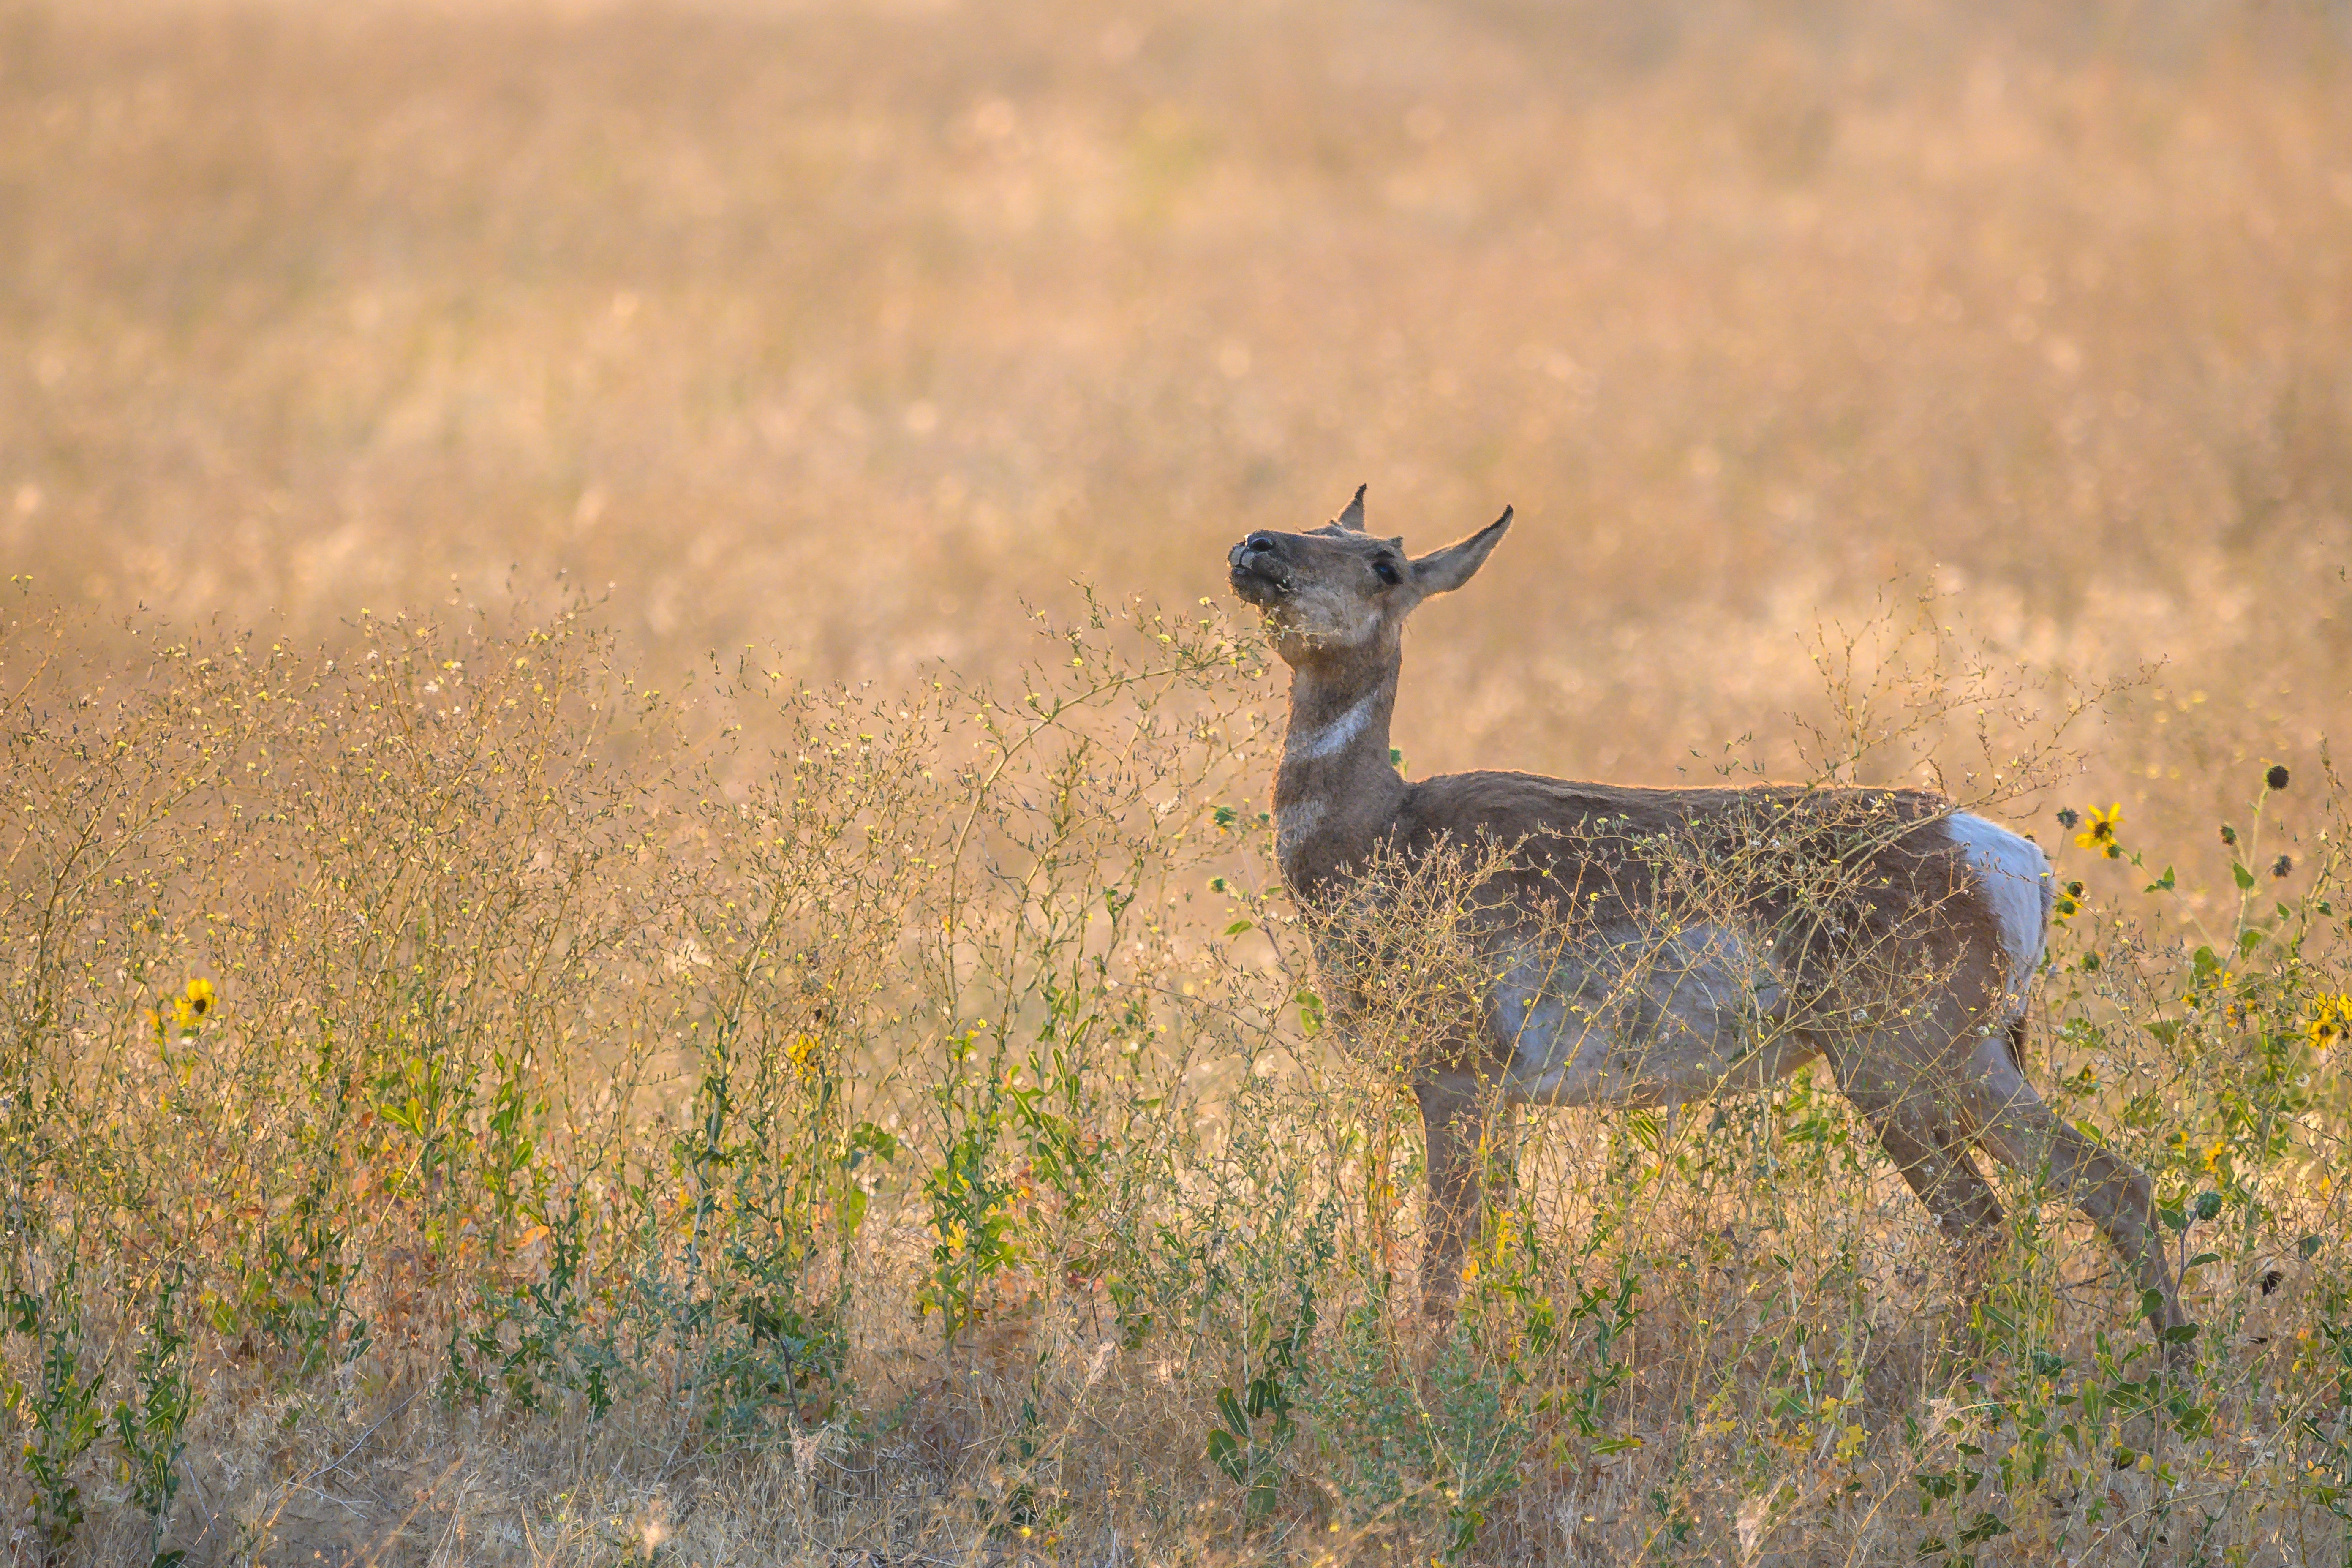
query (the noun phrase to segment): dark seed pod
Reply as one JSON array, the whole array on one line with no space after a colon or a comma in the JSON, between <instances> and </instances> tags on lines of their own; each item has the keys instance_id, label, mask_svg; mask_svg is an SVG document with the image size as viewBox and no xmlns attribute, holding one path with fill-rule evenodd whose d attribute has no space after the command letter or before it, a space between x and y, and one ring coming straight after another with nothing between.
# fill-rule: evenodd
<instances>
[{"instance_id":1,"label":"dark seed pod","mask_svg":"<svg viewBox=\"0 0 2352 1568\"><path fill-rule=\"evenodd\" d=\"M2290 771L2283 764L2273 764L2265 773L2264 781L2268 789L2273 792L2285 791L2290 782Z\"/></svg>"}]
</instances>

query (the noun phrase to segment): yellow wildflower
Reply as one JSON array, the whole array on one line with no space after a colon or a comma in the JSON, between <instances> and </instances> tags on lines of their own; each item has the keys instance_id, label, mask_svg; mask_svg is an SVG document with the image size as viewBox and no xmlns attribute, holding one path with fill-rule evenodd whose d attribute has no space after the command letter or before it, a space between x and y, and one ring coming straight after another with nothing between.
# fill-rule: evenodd
<instances>
[{"instance_id":1,"label":"yellow wildflower","mask_svg":"<svg viewBox=\"0 0 2352 1568\"><path fill-rule=\"evenodd\" d=\"M2120 803L2116 803L2104 813L2095 809L2092 811L2082 833L2077 835L2075 841L2079 847L2101 850L2108 859L2120 858L2121 852L2117 838L2117 831L2123 819Z\"/></svg>"},{"instance_id":2,"label":"yellow wildflower","mask_svg":"<svg viewBox=\"0 0 2352 1568\"><path fill-rule=\"evenodd\" d=\"M173 1000L173 1006L175 1021L182 1033L193 1032L211 1011L215 998L215 987L208 980L200 977L190 979L181 995Z\"/></svg>"},{"instance_id":3,"label":"yellow wildflower","mask_svg":"<svg viewBox=\"0 0 2352 1568\"><path fill-rule=\"evenodd\" d=\"M814 1076L814 1059L819 1045L817 1038L811 1034L802 1034L795 1038L786 1053L788 1060L799 1078L805 1080Z\"/></svg>"},{"instance_id":4,"label":"yellow wildflower","mask_svg":"<svg viewBox=\"0 0 2352 1568\"><path fill-rule=\"evenodd\" d=\"M2322 994L2313 997L2313 1015L2306 1031L2313 1051L2323 1052L2343 1042L2352 1032L2352 994Z\"/></svg>"}]
</instances>

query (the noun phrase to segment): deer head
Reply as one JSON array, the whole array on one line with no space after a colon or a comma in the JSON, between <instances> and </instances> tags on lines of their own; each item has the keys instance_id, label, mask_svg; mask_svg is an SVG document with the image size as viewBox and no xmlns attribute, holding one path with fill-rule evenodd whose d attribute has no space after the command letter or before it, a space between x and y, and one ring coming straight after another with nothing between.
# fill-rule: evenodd
<instances>
[{"instance_id":1,"label":"deer head","mask_svg":"<svg viewBox=\"0 0 2352 1568\"><path fill-rule=\"evenodd\" d=\"M1237 595L1261 608L1276 650L1294 668L1328 658L1358 658L1395 649L1406 616L1427 597L1462 586L1477 571L1513 520L1507 506L1496 521L1464 540L1416 559L1405 553L1402 538L1381 539L1364 531L1363 487L1360 489L1339 518L1311 531L1290 533L1258 531L1233 547L1229 554L1230 580Z\"/></svg>"}]
</instances>

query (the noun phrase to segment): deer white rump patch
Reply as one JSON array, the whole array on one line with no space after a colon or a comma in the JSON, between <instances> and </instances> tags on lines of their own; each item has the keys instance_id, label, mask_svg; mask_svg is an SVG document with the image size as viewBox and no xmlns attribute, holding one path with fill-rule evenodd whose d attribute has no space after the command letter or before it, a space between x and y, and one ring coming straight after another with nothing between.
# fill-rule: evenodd
<instances>
[{"instance_id":1,"label":"deer white rump patch","mask_svg":"<svg viewBox=\"0 0 2352 1568\"><path fill-rule=\"evenodd\" d=\"M1286 740L1285 760L1312 761L1327 758L1345 750L1363 732L1380 697L1377 690L1360 700L1329 723L1304 735L1292 735Z\"/></svg>"},{"instance_id":2,"label":"deer white rump patch","mask_svg":"<svg viewBox=\"0 0 2352 1568\"><path fill-rule=\"evenodd\" d=\"M1967 813L1957 813L1946 820L1946 831L1965 858L1990 907L2008 963L2006 994L2008 1005L2004 1024L2022 1016L2034 973L2044 951L2046 921L2055 894L2049 862L2039 846L1984 818Z\"/></svg>"}]
</instances>

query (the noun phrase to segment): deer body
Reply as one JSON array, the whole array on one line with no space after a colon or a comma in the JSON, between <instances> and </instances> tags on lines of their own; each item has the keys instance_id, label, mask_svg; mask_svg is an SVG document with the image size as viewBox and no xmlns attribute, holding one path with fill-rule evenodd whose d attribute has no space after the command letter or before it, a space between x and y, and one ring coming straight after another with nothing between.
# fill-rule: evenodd
<instances>
[{"instance_id":1,"label":"deer body","mask_svg":"<svg viewBox=\"0 0 2352 1568\"><path fill-rule=\"evenodd\" d=\"M1510 513L1472 538L1417 560L1362 531L1361 489L1339 520L1307 533L1254 533L1230 552L1234 586L1265 611L1276 649L1293 668L1290 725L1273 803L1284 879L1302 902L1326 910L1382 898L1375 866L1411 868L1466 846L1487 846L1496 858L1476 882L1472 921L1480 985L1408 1066L1427 1132L1432 1208L1422 1279L1428 1310L1450 1311L1466 1237L1479 1220L1475 1152L1487 1118L1512 1105L1670 1105L1755 1090L1822 1057L1956 1246L1967 1248L2000 1220L2000 1204L1969 1153L1979 1143L2006 1163L2047 1169L2161 1302L2159 1328L2186 1321L2154 1227L2152 1189L2144 1174L2051 1115L2021 1071L2028 994L2042 954L2052 889L2048 862L2033 843L1925 792L1886 789L1640 789L1501 773L1466 773L1407 783L1390 762L1403 618L1423 598L1466 582L1509 525ZM1703 900L1677 895L1675 862L1726 868ZM1834 864L1837 892L1824 901L1814 870Z\"/></svg>"}]
</instances>

